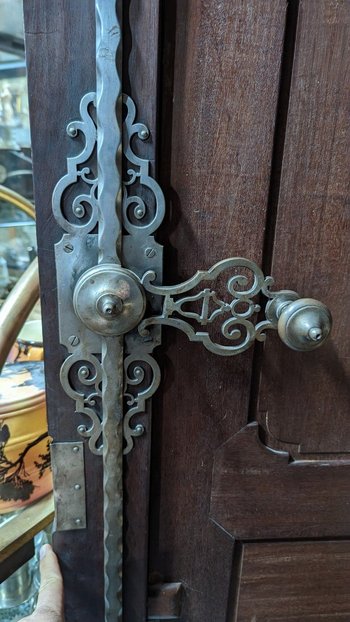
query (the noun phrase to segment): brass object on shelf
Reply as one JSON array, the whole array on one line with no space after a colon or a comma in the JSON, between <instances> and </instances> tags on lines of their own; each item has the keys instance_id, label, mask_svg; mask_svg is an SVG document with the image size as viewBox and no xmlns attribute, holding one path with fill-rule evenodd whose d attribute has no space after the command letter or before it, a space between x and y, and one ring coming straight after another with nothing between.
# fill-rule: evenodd
<instances>
[{"instance_id":1,"label":"brass object on shelf","mask_svg":"<svg viewBox=\"0 0 350 622\"><path fill-rule=\"evenodd\" d=\"M5 362L9 352L20 330L39 297L39 285L38 262L35 258L20 278L6 299L0 310L0 372ZM35 220L35 209L32 203L17 193L0 184L0 200L5 200L14 205Z\"/></svg>"},{"instance_id":2,"label":"brass object on shelf","mask_svg":"<svg viewBox=\"0 0 350 622\"><path fill-rule=\"evenodd\" d=\"M0 200L4 200L14 205L24 212L29 216L35 220L35 208L33 204L29 200L12 190L0 184Z\"/></svg>"},{"instance_id":3,"label":"brass object on shelf","mask_svg":"<svg viewBox=\"0 0 350 622\"><path fill-rule=\"evenodd\" d=\"M20 278L8 296L0 310L0 370L1 370L7 358L7 356L20 330L39 297L39 286L38 263L37 258L35 258Z\"/></svg>"}]
</instances>

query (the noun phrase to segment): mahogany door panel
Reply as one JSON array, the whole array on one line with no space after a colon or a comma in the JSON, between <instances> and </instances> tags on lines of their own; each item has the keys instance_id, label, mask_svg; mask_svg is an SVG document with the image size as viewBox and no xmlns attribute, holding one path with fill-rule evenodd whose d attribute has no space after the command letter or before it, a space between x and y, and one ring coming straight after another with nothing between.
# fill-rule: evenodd
<instances>
[{"instance_id":1,"label":"mahogany door panel","mask_svg":"<svg viewBox=\"0 0 350 622\"><path fill-rule=\"evenodd\" d=\"M159 179L166 196L167 215L160 237L165 247L165 279L169 284L181 281L225 257L243 255L261 263L269 188L287 7L285 2L196 1L163 2L163 51L161 73L161 145L159 157ZM184 588L183 621L223 622L226 618L233 550L233 539L209 520L209 510L214 450L246 424L248 417L251 378L252 352L228 359L210 354L199 345L189 343L185 335L166 329L163 333L163 346L159 358L163 372L162 388L153 399L152 478L150 517L150 571L161 575L165 581L182 580Z\"/></svg>"},{"instance_id":2,"label":"mahogany door panel","mask_svg":"<svg viewBox=\"0 0 350 622\"><path fill-rule=\"evenodd\" d=\"M237 588L236 599L237 605L236 616L231 619L240 622L312 622L319 620L330 622L344 621L350 619L350 600L348 586L350 575L350 541L331 541L327 542L313 541L315 542L248 543L243 545L241 553L239 586Z\"/></svg>"},{"instance_id":3,"label":"mahogany door panel","mask_svg":"<svg viewBox=\"0 0 350 622\"><path fill-rule=\"evenodd\" d=\"M349 213L350 179L350 103L349 92L350 70L350 2L335 3L324 0L304 0L300 5L283 160L271 271L276 281L277 288L287 285L301 294L320 299L331 308L334 321L332 336L324 347L305 355L285 349L274 335L267 341L263 356L261 386L258 404L258 418L267 432L268 444L289 451L295 459L304 459L307 455L320 459L332 458L329 454L348 454L350 449L349 394L350 367L348 353L349 331L347 316L350 308L350 292L348 286L350 274Z\"/></svg>"},{"instance_id":4,"label":"mahogany door panel","mask_svg":"<svg viewBox=\"0 0 350 622\"><path fill-rule=\"evenodd\" d=\"M286 538L307 538L347 536L349 532L349 509L346 501L350 492L349 463L339 460L330 463L325 461L291 461L288 452L276 450L266 446L259 433L258 423L251 423L244 428L216 450L213 471L210 514L213 520L234 537L240 540L250 539L259 540Z\"/></svg>"},{"instance_id":5,"label":"mahogany door panel","mask_svg":"<svg viewBox=\"0 0 350 622\"><path fill-rule=\"evenodd\" d=\"M150 174L156 176L158 133L158 82L160 42L161 30L158 0L147 2L140 0L126 0L123 4L123 92L131 96L136 106L138 118L146 123L150 134L146 142L137 145L138 155L149 160ZM135 425L142 422L145 432L136 450L125 456L124 465L124 578L124 618L136 622L145 622L147 617L148 573L148 556L149 536L148 532L149 514L149 489L152 419L152 406L149 400L144 415L135 418Z\"/></svg>"}]
</instances>

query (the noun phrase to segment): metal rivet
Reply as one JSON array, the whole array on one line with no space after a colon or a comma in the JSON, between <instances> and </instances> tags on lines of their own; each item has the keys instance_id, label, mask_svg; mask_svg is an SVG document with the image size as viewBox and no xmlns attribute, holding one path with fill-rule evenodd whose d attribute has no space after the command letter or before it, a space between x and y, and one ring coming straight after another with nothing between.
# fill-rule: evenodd
<instances>
[{"instance_id":1,"label":"metal rivet","mask_svg":"<svg viewBox=\"0 0 350 622\"><path fill-rule=\"evenodd\" d=\"M75 207L74 212L75 216L79 218L82 218L85 214L85 209L80 205L79 205Z\"/></svg>"},{"instance_id":2,"label":"metal rivet","mask_svg":"<svg viewBox=\"0 0 350 622\"><path fill-rule=\"evenodd\" d=\"M68 339L69 343L73 346L77 346L80 342L80 339L76 336L75 335L71 335Z\"/></svg>"},{"instance_id":3,"label":"metal rivet","mask_svg":"<svg viewBox=\"0 0 350 622\"><path fill-rule=\"evenodd\" d=\"M139 436L143 435L143 434L145 430L143 425L141 424L137 424L134 429L135 435L135 436Z\"/></svg>"},{"instance_id":4,"label":"metal rivet","mask_svg":"<svg viewBox=\"0 0 350 622\"><path fill-rule=\"evenodd\" d=\"M64 251L68 253L71 253L74 249L73 245L69 243L68 243L64 245Z\"/></svg>"},{"instance_id":5,"label":"metal rivet","mask_svg":"<svg viewBox=\"0 0 350 622\"><path fill-rule=\"evenodd\" d=\"M143 218L144 215L144 211L142 207L139 207L135 209L135 216L140 219Z\"/></svg>"},{"instance_id":6,"label":"metal rivet","mask_svg":"<svg viewBox=\"0 0 350 622\"><path fill-rule=\"evenodd\" d=\"M156 254L156 250L154 248L150 247L149 247L145 249L145 256L149 258L153 258Z\"/></svg>"},{"instance_id":7,"label":"metal rivet","mask_svg":"<svg viewBox=\"0 0 350 622\"><path fill-rule=\"evenodd\" d=\"M77 429L79 433L84 433L86 430L85 426L83 425L79 425Z\"/></svg>"},{"instance_id":8,"label":"metal rivet","mask_svg":"<svg viewBox=\"0 0 350 622\"><path fill-rule=\"evenodd\" d=\"M139 137L143 140L144 140L148 139L150 134L148 129L144 128L146 129L141 130L139 134Z\"/></svg>"},{"instance_id":9,"label":"metal rivet","mask_svg":"<svg viewBox=\"0 0 350 622\"><path fill-rule=\"evenodd\" d=\"M82 524L80 523L82 522L80 518L76 518L75 520L75 524L78 525Z\"/></svg>"},{"instance_id":10,"label":"metal rivet","mask_svg":"<svg viewBox=\"0 0 350 622\"><path fill-rule=\"evenodd\" d=\"M81 489L81 485L77 483L77 484L74 485L74 489L77 491Z\"/></svg>"},{"instance_id":11,"label":"metal rivet","mask_svg":"<svg viewBox=\"0 0 350 622\"><path fill-rule=\"evenodd\" d=\"M77 453L78 451L79 453L79 447L78 446L74 446L73 448L73 452Z\"/></svg>"},{"instance_id":12,"label":"metal rivet","mask_svg":"<svg viewBox=\"0 0 350 622\"><path fill-rule=\"evenodd\" d=\"M70 123L67 127L67 134L71 137L76 137L78 133L77 129L71 124Z\"/></svg>"}]
</instances>

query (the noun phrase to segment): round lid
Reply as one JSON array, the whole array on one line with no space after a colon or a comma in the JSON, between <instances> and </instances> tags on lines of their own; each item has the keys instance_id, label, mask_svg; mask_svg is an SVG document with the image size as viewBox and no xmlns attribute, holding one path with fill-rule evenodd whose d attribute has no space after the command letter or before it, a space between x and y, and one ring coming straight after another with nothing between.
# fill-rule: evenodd
<instances>
[{"instance_id":1,"label":"round lid","mask_svg":"<svg viewBox=\"0 0 350 622\"><path fill-rule=\"evenodd\" d=\"M30 407L33 403L45 400L45 390L44 365L43 361L37 361L29 362L6 363L0 375L0 415Z\"/></svg>"}]
</instances>

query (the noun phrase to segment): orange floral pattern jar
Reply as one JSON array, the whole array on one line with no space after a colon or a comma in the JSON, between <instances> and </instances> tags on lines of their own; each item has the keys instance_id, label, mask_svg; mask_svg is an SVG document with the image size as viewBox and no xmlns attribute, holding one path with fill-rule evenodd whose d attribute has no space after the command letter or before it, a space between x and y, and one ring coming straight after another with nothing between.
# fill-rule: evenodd
<instances>
[{"instance_id":1,"label":"orange floral pattern jar","mask_svg":"<svg viewBox=\"0 0 350 622\"><path fill-rule=\"evenodd\" d=\"M40 361L9 364L5 365L0 376L0 513L11 512L21 508L45 495L52 490L52 480L50 464L49 439L47 425L44 380L44 363Z\"/></svg>"}]
</instances>

